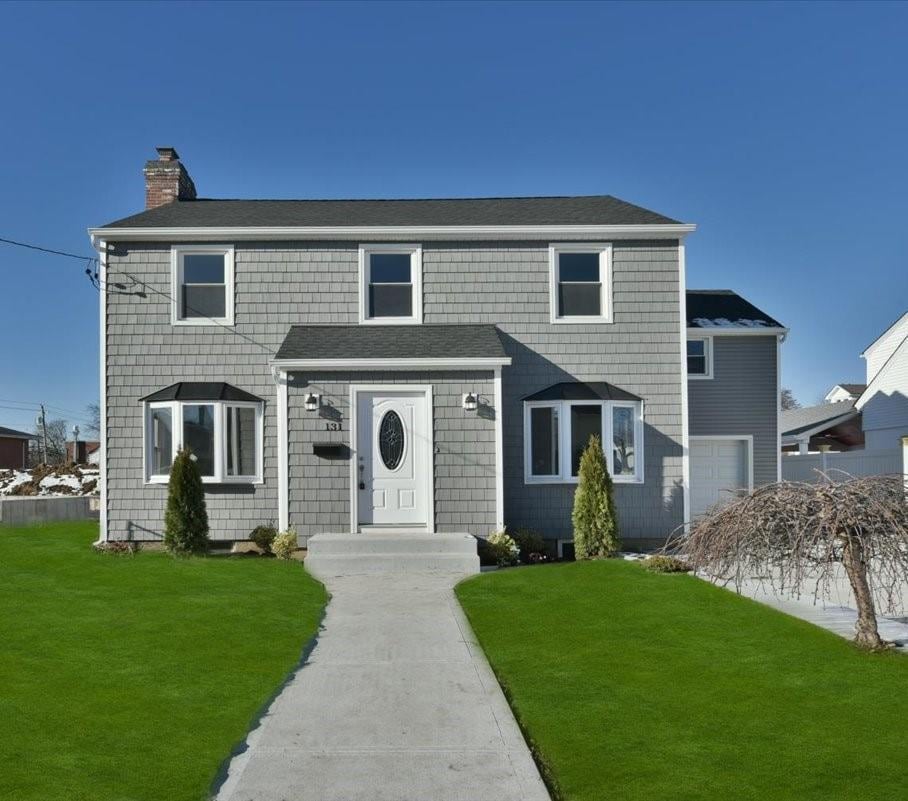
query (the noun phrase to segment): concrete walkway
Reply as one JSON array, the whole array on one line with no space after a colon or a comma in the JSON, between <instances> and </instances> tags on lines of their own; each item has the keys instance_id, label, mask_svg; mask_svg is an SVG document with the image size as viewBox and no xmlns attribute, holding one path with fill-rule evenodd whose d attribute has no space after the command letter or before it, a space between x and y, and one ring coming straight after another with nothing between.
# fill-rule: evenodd
<instances>
[{"instance_id":1,"label":"concrete walkway","mask_svg":"<svg viewBox=\"0 0 908 801\"><path fill-rule=\"evenodd\" d=\"M544 801L550 799L506 701L451 591L460 576L435 573L340 576L326 581L332 597L316 647L247 739L248 748L230 763L228 775L218 793L218 801Z\"/></svg>"}]
</instances>

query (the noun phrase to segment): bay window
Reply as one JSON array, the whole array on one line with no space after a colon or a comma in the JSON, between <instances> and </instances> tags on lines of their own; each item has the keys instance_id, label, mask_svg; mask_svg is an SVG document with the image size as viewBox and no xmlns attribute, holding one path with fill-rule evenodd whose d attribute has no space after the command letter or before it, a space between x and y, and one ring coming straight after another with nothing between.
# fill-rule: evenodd
<instances>
[{"instance_id":1,"label":"bay window","mask_svg":"<svg viewBox=\"0 0 908 801\"><path fill-rule=\"evenodd\" d=\"M580 459L592 435L598 435L602 444L607 466L614 481L620 483L639 483L643 481L642 445L643 435L642 401L567 400L549 401L528 401L524 403L525 471L525 483L573 483L577 481Z\"/></svg>"},{"instance_id":2,"label":"bay window","mask_svg":"<svg viewBox=\"0 0 908 801\"><path fill-rule=\"evenodd\" d=\"M210 401L163 401L146 403L146 429L145 442L146 482L151 483L164 483L168 481L172 463L180 448L189 448L205 483L258 483L262 481L263 408L260 402Z\"/></svg>"}]
</instances>

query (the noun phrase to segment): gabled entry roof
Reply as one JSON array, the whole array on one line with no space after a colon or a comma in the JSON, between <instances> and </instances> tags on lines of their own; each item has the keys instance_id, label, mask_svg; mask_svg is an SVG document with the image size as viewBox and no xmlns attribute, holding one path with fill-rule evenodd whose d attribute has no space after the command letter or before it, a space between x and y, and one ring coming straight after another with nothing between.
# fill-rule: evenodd
<instances>
[{"instance_id":1,"label":"gabled entry roof","mask_svg":"<svg viewBox=\"0 0 908 801\"><path fill-rule=\"evenodd\" d=\"M443 363L483 366L498 366L511 363L495 325L430 325L300 325L291 327L273 362L276 366L339 367L363 364L379 369L385 366L437 366Z\"/></svg>"},{"instance_id":2,"label":"gabled entry roof","mask_svg":"<svg viewBox=\"0 0 908 801\"><path fill-rule=\"evenodd\" d=\"M261 402L261 398L224 382L179 382L139 399L146 402L163 401L216 401L220 400L231 401Z\"/></svg>"},{"instance_id":3,"label":"gabled entry roof","mask_svg":"<svg viewBox=\"0 0 908 801\"><path fill-rule=\"evenodd\" d=\"M640 397L607 382L564 382L558 383L524 398L523 401L566 400L613 400L642 401Z\"/></svg>"}]
</instances>

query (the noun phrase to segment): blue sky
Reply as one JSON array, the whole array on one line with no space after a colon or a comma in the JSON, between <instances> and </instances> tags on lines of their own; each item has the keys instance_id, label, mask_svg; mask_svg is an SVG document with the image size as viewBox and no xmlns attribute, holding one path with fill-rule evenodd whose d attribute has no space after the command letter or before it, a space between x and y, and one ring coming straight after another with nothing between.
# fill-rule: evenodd
<instances>
[{"instance_id":1,"label":"blue sky","mask_svg":"<svg viewBox=\"0 0 908 801\"><path fill-rule=\"evenodd\" d=\"M91 255L85 229L142 209L142 165L159 143L177 146L204 197L398 197L609 193L700 226L688 242L689 286L734 288L793 329L784 352L784 382L808 405L838 381L863 379L862 349L908 306L908 91L907 4L870 4L381 4L3 4L0 8L0 236ZM43 402L76 416L98 396L97 296L77 262L0 246L2 346L0 350L0 425L30 427L34 412L2 407Z\"/></svg>"}]
</instances>

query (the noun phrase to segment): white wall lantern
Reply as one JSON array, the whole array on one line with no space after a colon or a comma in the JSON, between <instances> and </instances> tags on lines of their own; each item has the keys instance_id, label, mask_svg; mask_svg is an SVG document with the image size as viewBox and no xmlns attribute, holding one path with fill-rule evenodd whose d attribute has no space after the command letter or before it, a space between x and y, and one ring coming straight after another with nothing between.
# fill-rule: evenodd
<instances>
[{"instance_id":1,"label":"white wall lantern","mask_svg":"<svg viewBox=\"0 0 908 801\"><path fill-rule=\"evenodd\" d=\"M308 393L304 399L304 406L306 411L313 412L318 410L320 403L320 395L313 393Z\"/></svg>"},{"instance_id":2,"label":"white wall lantern","mask_svg":"<svg viewBox=\"0 0 908 801\"><path fill-rule=\"evenodd\" d=\"M478 396L474 391L463 394L462 406L465 411L476 411L478 407Z\"/></svg>"}]
</instances>

